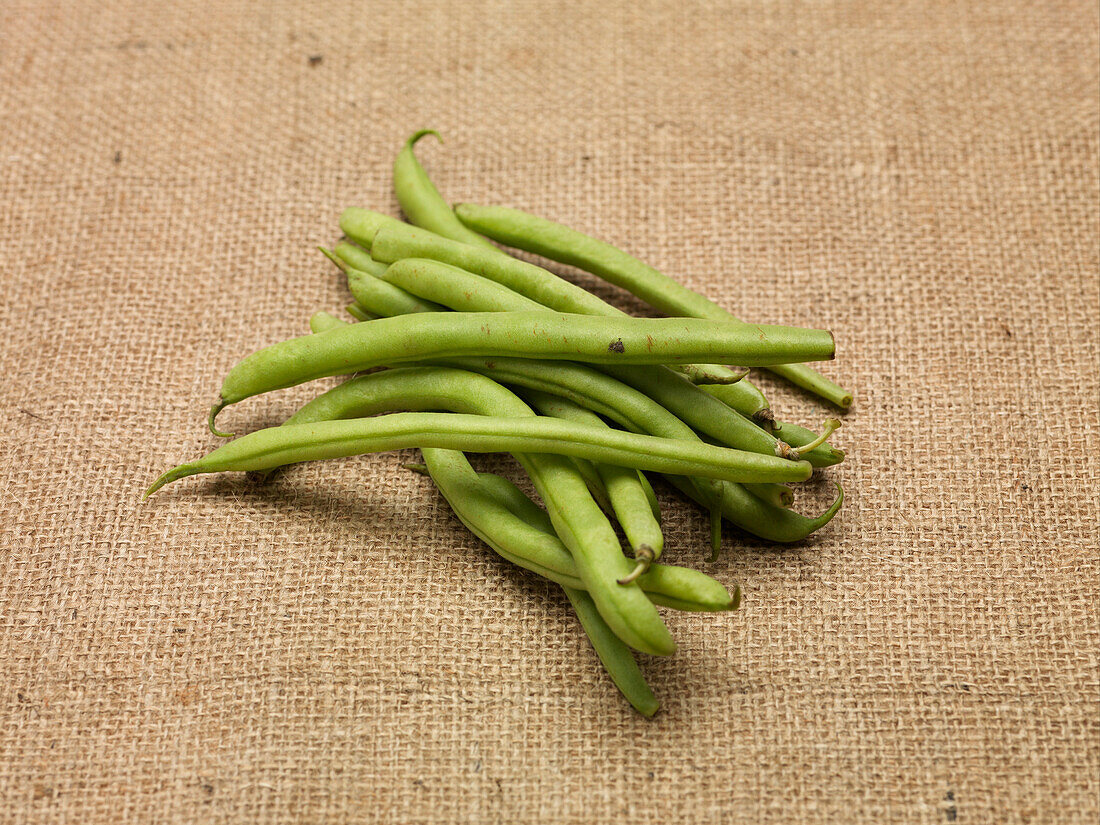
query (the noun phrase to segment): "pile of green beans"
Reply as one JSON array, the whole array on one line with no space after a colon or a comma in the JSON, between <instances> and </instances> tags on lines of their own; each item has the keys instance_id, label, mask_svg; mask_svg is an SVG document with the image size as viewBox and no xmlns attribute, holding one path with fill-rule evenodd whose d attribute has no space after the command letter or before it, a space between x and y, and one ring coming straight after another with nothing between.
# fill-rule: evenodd
<instances>
[{"instance_id":1,"label":"pile of green beans","mask_svg":"<svg viewBox=\"0 0 1100 825\"><path fill-rule=\"evenodd\" d=\"M431 129L410 136L392 167L397 198L409 223L358 207L345 210L338 223L346 238L324 254L344 272L351 295L347 321L324 311L310 317L310 333L253 352L230 369L207 419L211 431L224 408L254 396L331 376L352 376L306 404L281 426L252 431L159 476L145 496L187 475L231 471L265 474L293 463L418 447L424 464L405 465L430 477L461 522L502 558L560 585L606 670L630 705L647 717L658 711L658 701L646 683L633 652L668 656L677 648L657 608L719 613L738 608L742 593L697 570L665 563L660 500L650 480L658 478L703 506L709 515L712 560L721 546L723 520L766 541L797 542L829 523L843 504L842 490L823 513L808 517L794 511L795 485L846 457L826 440L841 422L828 418L820 434L776 419L764 394L745 378L751 366L767 368L846 410L852 395L805 364L834 357L834 336L823 330L747 323L626 253L580 232L513 209L447 204L416 157L414 147ZM548 269L510 256L493 241L578 267L628 290L669 317L636 319ZM544 504L543 508L504 476L474 470L467 453L510 452Z\"/></svg>"}]
</instances>

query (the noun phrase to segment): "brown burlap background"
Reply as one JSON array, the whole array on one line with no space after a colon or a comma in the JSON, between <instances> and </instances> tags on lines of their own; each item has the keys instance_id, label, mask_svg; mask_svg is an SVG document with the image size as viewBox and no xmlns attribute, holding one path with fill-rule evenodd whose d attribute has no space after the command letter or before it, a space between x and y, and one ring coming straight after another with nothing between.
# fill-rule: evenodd
<instances>
[{"instance_id":1,"label":"brown burlap background","mask_svg":"<svg viewBox=\"0 0 1100 825\"><path fill-rule=\"evenodd\" d=\"M1100 787L1098 644L1098 27L1096 3L731 4L499 2L396 4L51 3L8 1L0 21L0 313L5 329L0 354L0 820L7 822L842 822L967 823L1096 822ZM462 528L427 480L399 468L414 452L298 467L262 487L239 477L191 479L142 504L139 493L159 471L214 446L202 419L227 367L254 348L305 331L308 314L348 299L313 245L335 240L339 209L354 203L396 212L389 167L402 138L422 126L441 129L447 144L424 143L420 155L447 197L524 207L617 242L752 319L831 327L840 357L824 369L858 393L838 441L851 458L833 472L850 495L842 516L808 543L784 549L731 534L713 575L745 586L744 609L729 616L668 615L682 648L673 658L642 663L664 706L653 722L634 715L603 674L558 589L501 562ZM707 526L699 511L665 494L669 558L702 565ZM241 430L279 421L318 387L258 398L224 414L225 425ZM760 379L783 416L815 426L828 411L776 381Z\"/></svg>"}]
</instances>

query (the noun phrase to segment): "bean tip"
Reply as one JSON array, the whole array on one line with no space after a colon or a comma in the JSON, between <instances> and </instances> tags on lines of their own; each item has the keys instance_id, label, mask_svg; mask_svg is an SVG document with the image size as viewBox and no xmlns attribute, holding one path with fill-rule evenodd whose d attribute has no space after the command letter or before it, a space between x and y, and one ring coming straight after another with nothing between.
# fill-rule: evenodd
<instances>
[{"instance_id":1,"label":"bean tip","mask_svg":"<svg viewBox=\"0 0 1100 825\"><path fill-rule=\"evenodd\" d=\"M338 267L342 271L346 271L346 263L341 259L337 255L334 251L322 245L318 245L317 248L322 254Z\"/></svg>"},{"instance_id":2,"label":"bean tip","mask_svg":"<svg viewBox=\"0 0 1100 825\"><path fill-rule=\"evenodd\" d=\"M142 496L142 501L147 499L164 486L174 481L184 477L198 472L192 465L184 464L174 468L163 474L154 481L145 491Z\"/></svg>"},{"instance_id":3,"label":"bean tip","mask_svg":"<svg viewBox=\"0 0 1100 825\"><path fill-rule=\"evenodd\" d=\"M213 405L208 416L208 425L210 432L216 436L225 438L232 437L233 434L220 431L217 428L215 422L217 416L224 407L228 405L224 399L219 398L218 402Z\"/></svg>"},{"instance_id":4,"label":"bean tip","mask_svg":"<svg viewBox=\"0 0 1100 825\"><path fill-rule=\"evenodd\" d=\"M707 561L711 563L716 562L720 556L722 528L721 523L722 519L721 510L716 508L710 510L709 516L710 526L710 554Z\"/></svg>"},{"instance_id":5,"label":"bean tip","mask_svg":"<svg viewBox=\"0 0 1100 825\"><path fill-rule=\"evenodd\" d=\"M406 148L411 149L422 137L429 135L433 136L442 144L444 141L439 132L433 129L423 129L415 132L409 137L405 144Z\"/></svg>"}]
</instances>

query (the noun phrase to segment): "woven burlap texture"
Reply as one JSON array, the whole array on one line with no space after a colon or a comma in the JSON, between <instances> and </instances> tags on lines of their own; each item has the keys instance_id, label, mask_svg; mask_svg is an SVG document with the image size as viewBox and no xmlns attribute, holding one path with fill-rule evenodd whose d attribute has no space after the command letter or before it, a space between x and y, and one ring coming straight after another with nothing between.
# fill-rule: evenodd
<instances>
[{"instance_id":1,"label":"woven burlap texture","mask_svg":"<svg viewBox=\"0 0 1100 825\"><path fill-rule=\"evenodd\" d=\"M1098 603L1098 24L1096 3L591 3L534 2L69 4L15 0L0 18L0 320L0 412L7 423L0 435L0 821L16 823L668 822L1085 823L1098 818L1100 710ZM635 715L603 674L560 589L499 560L462 527L428 480L402 469L416 451L295 467L263 486L236 475L185 480L143 503L139 494L158 472L214 447L203 418L226 370L251 350L306 331L307 316L350 300L314 246L336 240L339 210L357 204L397 214L389 167L404 137L420 127L439 128L447 143L423 142L419 155L448 199L520 206L620 244L749 319L832 328L839 358L822 368L858 396L836 440L849 459L825 475L844 483L849 498L837 521L800 546L776 547L729 531L720 562L706 566L706 517L664 489L668 557L745 587L743 609L723 616L666 613L680 651L641 663L664 707L652 722ZM278 422L329 381L261 397L225 412L222 423L238 432ZM759 380L782 417L816 427L831 411L766 375ZM606 287L600 292L635 312L644 308Z\"/></svg>"}]
</instances>

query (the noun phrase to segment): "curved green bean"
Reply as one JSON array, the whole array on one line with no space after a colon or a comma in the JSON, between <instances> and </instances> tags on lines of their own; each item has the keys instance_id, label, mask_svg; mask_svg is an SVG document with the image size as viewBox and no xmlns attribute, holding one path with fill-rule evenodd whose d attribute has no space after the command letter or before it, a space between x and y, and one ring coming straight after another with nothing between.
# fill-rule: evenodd
<instances>
[{"instance_id":1,"label":"curved green bean","mask_svg":"<svg viewBox=\"0 0 1100 825\"><path fill-rule=\"evenodd\" d=\"M734 316L707 298L611 245L565 226L515 209L459 204L453 209L459 220L468 227L501 243L581 268L627 290L660 311L669 314L721 320L736 320ZM811 368L803 365L768 365L769 370L845 409L850 407L853 398L849 392Z\"/></svg>"},{"instance_id":2,"label":"curved green bean","mask_svg":"<svg viewBox=\"0 0 1100 825\"><path fill-rule=\"evenodd\" d=\"M201 459L181 465L163 476L149 492L180 478L201 473L266 470L289 463L343 457L415 447L437 447L474 452L549 453L663 473L735 481L803 481L810 477L813 467L808 463L688 441L680 441L543 417L516 418L448 413L397 413L368 419L296 424L258 430L226 443Z\"/></svg>"},{"instance_id":3,"label":"curved green bean","mask_svg":"<svg viewBox=\"0 0 1100 825\"><path fill-rule=\"evenodd\" d=\"M456 218L448 203L443 199L415 156L414 146L425 135L433 135L442 142L440 135L434 130L420 130L410 137L399 152L393 167L394 188L401 208L411 223L450 237L455 237L465 243L495 248L487 239L467 228Z\"/></svg>"},{"instance_id":4,"label":"curved green bean","mask_svg":"<svg viewBox=\"0 0 1100 825\"><path fill-rule=\"evenodd\" d=\"M688 480L668 475L668 480L684 494L708 508L715 508L729 521L762 538L782 543L791 543L800 541L830 522L842 507L844 497L841 485L837 483L837 497L827 509L816 517L806 517L792 510L774 506L749 493L743 485L719 484L714 487L719 492L717 501L710 498L702 499L697 489Z\"/></svg>"},{"instance_id":5,"label":"curved green bean","mask_svg":"<svg viewBox=\"0 0 1100 825\"><path fill-rule=\"evenodd\" d=\"M586 590L572 555L553 531L549 516L506 479L492 474L477 473L476 483L467 475L474 472L462 452L428 448L423 453L428 471L458 516L468 528L503 558L563 586ZM740 605L741 589L735 585L732 595L715 579L691 568L654 563L644 575L639 576L636 583L654 604L687 612L722 612L736 609ZM540 517L535 516L513 496L521 497ZM508 486L512 486L512 492L505 494Z\"/></svg>"},{"instance_id":6,"label":"curved green bean","mask_svg":"<svg viewBox=\"0 0 1100 825\"><path fill-rule=\"evenodd\" d=\"M212 408L208 419L213 433L216 415L226 406L252 396L328 376L351 373L377 366L451 356L492 355L581 360L603 363L657 363L711 361L710 355L732 355L739 362L754 363L833 357L833 339L828 331L709 322L696 319L615 319L536 312L510 313L424 313L377 319L283 341L249 355L232 368L224 380L218 402Z\"/></svg>"}]
</instances>

